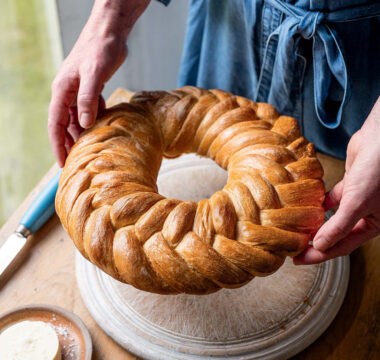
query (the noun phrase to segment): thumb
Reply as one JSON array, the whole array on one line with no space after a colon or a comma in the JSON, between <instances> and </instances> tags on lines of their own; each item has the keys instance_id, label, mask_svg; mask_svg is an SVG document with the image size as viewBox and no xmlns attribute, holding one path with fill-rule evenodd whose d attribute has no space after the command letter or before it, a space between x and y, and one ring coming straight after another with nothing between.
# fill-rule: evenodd
<instances>
[{"instance_id":1,"label":"thumb","mask_svg":"<svg viewBox=\"0 0 380 360\"><path fill-rule=\"evenodd\" d=\"M314 248L319 251L324 251L333 246L348 235L357 223L364 215L361 213L359 203L355 198L345 200L343 196L339 207L335 214L321 227L315 236L313 242Z\"/></svg>"},{"instance_id":2,"label":"thumb","mask_svg":"<svg viewBox=\"0 0 380 360\"><path fill-rule=\"evenodd\" d=\"M81 79L77 98L78 116L79 122L81 126L86 129L91 127L94 125L98 110L99 96L102 88L102 84L97 81L96 78L86 77Z\"/></svg>"},{"instance_id":3,"label":"thumb","mask_svg":"<svg viewBox=\"0 0 380 360\"><path fill-rule=\"evenodd\" d=\"M329 210L339 204L341 200L344 186L344 179L339 182L327 193L325 198L324 205L325 210Z\"/></svg>"}]
</instances>

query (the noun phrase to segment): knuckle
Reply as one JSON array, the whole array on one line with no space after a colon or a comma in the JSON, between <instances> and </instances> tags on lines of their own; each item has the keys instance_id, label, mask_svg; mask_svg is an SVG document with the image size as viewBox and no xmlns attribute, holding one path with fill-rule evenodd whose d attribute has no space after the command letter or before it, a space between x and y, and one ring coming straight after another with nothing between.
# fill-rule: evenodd
<instances>
[{"instance_id":1,"label":"knuckle","mask_svg":"<svg viewBox=\"0 0 380 360\"><path fill-rule=\"evenodd\" d=\"M84 65L83 69L81 70L82 74L86 74L86 76L99 76L103 71L103 67L100 60L96 61L93 61L88 63Z\"/></svg>"},{"instance_id":2,"label":"knuckle","mask_svg":"<svg viewBox=\"0 0 380 360\"><path fill-rule=\"evenodd\" d=\"M77 101L80 106L87 105L85 104L92 105L93 105L97 103L98 101L98 95L97 95L93 93L86 92L82 93L79 93L78 96Z\"/></svg>"},{"instance_id":3,"label":"knuckle","mask_svg":"<svg viewBox=\"0 0 380 360\"><path fill-rule=\"evenodd\" d=\"M51 88L53 92L54 92L63 88L69 88L67 87L78 85L78 78L76 72L72 71L62 71L55 77L52 83Z\"/></svg>"},{"instance_id":4,"label":"knuckle","mask_svg":"<svg viewBox=\"0 0 380 360\"><path fill-rule=\"evenodd\" d=\"M53 81L51 87L52 91L54 91L61 87L62 79L60 77L56 77Z\"/></svg>"},{"instance_id":5,"label":"knuckle","mask_svg":"<svg viewBox=\"0 0 380 360\"><path fill-rule=\"evenodd\" d=\"M60 126L59 125L56 121L52 120L48 120L47 126L48 134L51 139L55 140L56 137L60 130Z\"/></svg>"},{"instance_id":6,"label":"knuckle","mask_svg":"<svg viewBox=\"0 0 380 360\"><path fill-rule=\"evenodd\" d=\"M348 232L346 228L343 224L339 223L335 223L333 227L333 231L332 232L333 236L341 236L347 233ZM332 238L326 237L325 240L329 245L333 245L333 243Z\"/></svg>"},{"instance_id":7,"label":"knuckle","mask_svg":"<svg viewBox=\"0 0 380 360\"><path fill-rule=\"evenodd\" d=\"M325 237L324 240L328 247L332 247L335 243L335 241L331 238L329 237Z\"/></svg>"},{"instance_id":8,"label":"knuckle","mask_svg":"<svg viewBox=\"0 0 380 360\"><path fill-rule=\"evenodd\" d=\"M335 241L343 237L348 233L350 229L345 220L345 213L339 212L339 208L337 214L335 214L326 222L324 231L320 235L321 239L322 238L330 245Z\"/></svg>"},{"instance_id":9,"label":"knuckle","mask_svg":"<svg viewBox=\"0 0 380 360\"><path fill-rule=\"evenodd\" d=\"M47 124L48 131L51 131L55 129L56 128L56 124L54 120L50 118L49 117Z\"/></svg>"},{"instance_id":10,"label":"knuckle","mask_svg":"<svg viewBox=\"0 0 380 360\"><path fill-rule=\"evenodd\" d=\"M343 212L345 216L349 216L357 218L357 217L361 217L361 215L366 208L367 206L367 202L364 196L358 196L357 193L356 189L350 189L346 188L345 190L346 190L342 198L340 210Z\"/></svg>"}]
</instances>

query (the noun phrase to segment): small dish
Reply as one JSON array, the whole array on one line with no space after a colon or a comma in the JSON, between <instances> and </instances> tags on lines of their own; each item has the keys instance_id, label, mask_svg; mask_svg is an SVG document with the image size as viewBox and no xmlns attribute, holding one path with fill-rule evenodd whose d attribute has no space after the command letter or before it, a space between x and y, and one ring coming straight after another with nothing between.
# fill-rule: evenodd
<instances>
[{"instance_id":1,"label":"small dish","mask_svg":"<svg viewBox=\"0 0 380 360\"><path fill-rule=\"evenodd\" d=\"M35 304L18 307L10 310L0 315L0 333L10 326L18 322L27 320L32 321L43 321L50 324L55 330L58 336L61 349L62 360L91 360L92 354L92 342L88 330L81 319L76 315L58 306L41 304Z\"/></svg>"}]
</instances>

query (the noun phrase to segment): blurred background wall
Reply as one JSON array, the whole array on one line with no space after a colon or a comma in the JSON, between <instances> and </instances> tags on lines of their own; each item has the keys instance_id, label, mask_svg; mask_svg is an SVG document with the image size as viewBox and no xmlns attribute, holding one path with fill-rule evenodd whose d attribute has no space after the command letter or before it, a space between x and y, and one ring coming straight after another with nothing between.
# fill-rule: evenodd
<instances>
[{"instance_id":1,"label":"blurred background wall","mask_svg":"<svg viewBox=\"0 0 380 360\"><path fill-rule=\"evenodd\" d=\"M48 108L50 97L50 85L62 60L70 51L90 13L94 0L0 0L0 227L55 161L51 153L46 129ZM167 7L153 0L147 10L141 17L130 35L128 43L129 53L127 60L107 84L103 92L106 97L117 87L125 87L135 91L142 89L175 89L185 31L188 0L175 0Z\"/></svg>"},{"instance_id":2,"label":"blurred background wall","mask_svg":"<svg viewBox=\"0 0 380 360\"><path fill-rule=\"evenodd\" d=\"M152 0L148 8L140 18L132 31L128 40L129 55L126 61L115 74L105 87L104 93L107 97L116 87L125 87L134 91L144 89L172 89L176 87L178 70L180 62L185 31L188 5L188 0L173 0L170 5L166 7L157 1ZM61 31L63 50L65 56L69 53L90 13L93 0L58 0L58 10Z\"/></svg>"}]
</instances>

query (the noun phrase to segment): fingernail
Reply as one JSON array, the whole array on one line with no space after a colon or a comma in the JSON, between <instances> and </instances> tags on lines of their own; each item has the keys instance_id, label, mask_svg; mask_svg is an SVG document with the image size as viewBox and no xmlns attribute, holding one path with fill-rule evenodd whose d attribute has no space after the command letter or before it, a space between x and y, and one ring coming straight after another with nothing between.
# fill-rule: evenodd
<instances>
[{"instance_id":1,"label":"fingernail","mask_svg":"<svg viewBox=\"0 0 380 360\"><path fill-rule=\"evenodd\" d=\"M93 121L92 117L90 113L82 113L81 115L80 122L81 126L85 128L91 127L93 123Z\"/></svg>"},{"instance_id":2,"label":"fingernail","mask_svg":"<svg viewBox=\"0 0 380 360\"><path fill-rule=\"evenodd\" d=\"M326 243L325 239L323 238L318 238L313 241L313 246L315 249L319 251L323 251L325 247Z\"/></svg>"}]
</instances>

